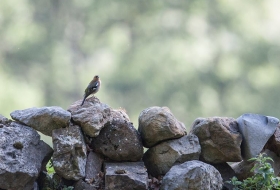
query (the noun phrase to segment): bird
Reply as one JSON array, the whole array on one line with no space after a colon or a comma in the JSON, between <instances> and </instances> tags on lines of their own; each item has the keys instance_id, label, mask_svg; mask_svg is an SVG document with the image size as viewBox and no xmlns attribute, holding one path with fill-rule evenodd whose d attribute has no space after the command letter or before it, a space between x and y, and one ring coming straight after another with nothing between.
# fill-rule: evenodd
<instances>
[{"instance_id":1,"label":"bird","mask_svg":"<svg viewBox=\"0 0 280 190\"><path fill-rule=\"evenodd\" d=\"M92 81L91 81L85 90L84 98L82 102L81 106L83 105L85 100L89 95L97 93L99 90L101 85L101 81L98 75L94 76L94 77Z\"/></svg>"}]
</instances>

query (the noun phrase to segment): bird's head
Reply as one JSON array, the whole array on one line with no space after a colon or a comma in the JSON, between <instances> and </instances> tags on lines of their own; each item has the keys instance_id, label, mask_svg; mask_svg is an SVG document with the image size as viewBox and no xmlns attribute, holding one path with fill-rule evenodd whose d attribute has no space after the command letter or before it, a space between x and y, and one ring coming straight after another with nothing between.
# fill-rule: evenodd
<instances>
[{"instance_id":1,"label":"bird's head","mask_svg":"<svg viewBox=\"0 0 280 190\"><path fill-rule=\"evenodd\" d=\"M99 76L97 74L95 77L94 75L94 80L99 80Z\"/></svg>"}]
</instances>

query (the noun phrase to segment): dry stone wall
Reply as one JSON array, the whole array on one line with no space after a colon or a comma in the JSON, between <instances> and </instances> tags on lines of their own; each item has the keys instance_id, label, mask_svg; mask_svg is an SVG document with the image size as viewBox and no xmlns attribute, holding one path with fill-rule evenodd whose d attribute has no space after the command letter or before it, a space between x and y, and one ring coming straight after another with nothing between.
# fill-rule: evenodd
<instances>
[{"instance_id":1,"label":"dry stone wall","mask_svg":"<svg viewBox=\"0 0 280 190\"><path fill-rule=\"evenodd\" d=\"M139 115L138 131L135 127L124 110L120 109L116 110L101 102L95 97L89 97L81 107L81 100L74 102L67 110L57 107L30 108L23 110L17 110L11 113L12 121L0 115L0 189L20 190L59 189L66 188L80 190L143 190L147 189L154 190L190 189L194 190L233 189L230 185L224 182L235 176L241 180L255 174L249 171L256 163L246 161L262 152L270 156L274 161L275 175L279 175L280 155L280 129L279 120L274 117L248 113L242 115L238 118L222 117L198 118L193 123L188 134L185 125L177 119L167 107L150 107L142 111ZM41 140L38 131L53 138L53 149ZM46 164L51 158L55 173L51 176L46 171ZM234 161L232 165L227 164Z\"/></svg>"}]
</instances>

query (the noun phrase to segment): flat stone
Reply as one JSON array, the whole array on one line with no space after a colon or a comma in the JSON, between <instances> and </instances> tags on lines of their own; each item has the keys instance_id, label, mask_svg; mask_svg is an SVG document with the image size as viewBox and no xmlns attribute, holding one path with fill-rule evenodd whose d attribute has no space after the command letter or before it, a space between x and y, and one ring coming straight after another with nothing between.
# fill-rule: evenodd
<instances>
[{"instance_id":1,"label":"flat stone","mask_svg":"<svg viewBox=\"0 0 280 190\"><path fill-rule=\"evenodd\" d=\"M71 113L61 108L62 107L53 106L52 107L32 108L30 108L22 110L18 110L14 111L10 114L12 118L13 119L23 124L27 125L40 132L48 136L52 136L52 130L60 128L63 128L68 126L71 118Z\"/></svg>"},{"instance_id":2,"label":"flat stone","mask_svg":"<svg viewBox=\"0 0 280 190\"><path fill-rule=\"evenodd\" d=\"M86 147L83 135L79 126L70 126L70 127L53 130L53 134L52 135L54 152L53 157L53 165L56 173L66 179L78 181L80 179L85 177L85 169L87 157L86 152Z\"/></svg>"},{"instance_id":3,"label":"flat stone","mask_svg":"<svg viewBox=\"0 0 280 190\"><path fill-rule=\"evenodd\" d=\"M242 160L240 144L241 145L242 140L242 136L238 129L237 121L233 118L223 117L212 117L208 118L199 118L195 120L192 126L190 133L196 135L199 139L201 147L201 160L206 162L215 164L229 162L237 162Z\"/></svg>"},{"instance_id":4,"label":"flat stone","mask_svg":"<svg viewBox=\"0 0 280 190\"><path fill-rule=\"evenodd\" d=\"M88 97L83 106L79 105L81 104L81 100L74 102L68 109L69 112L71 112L74 123L78 125L82 128L83 132L91 137L95 137L99 135L99 133L101 130L105 125L107 123L111 120L111 108L107 105L100 102L95 96L89 98Z\"/></svg>"},{"instance_id":5,"label":"flat stone","mask_svg":"<svg viewBox=\"0 0 280 190\"><path fill-rule=\"evenodd\" d=\"M241 145L242 151L242 155L244 160L247 160L253 157L256 157L262 150L269 139L274 133L279 123L279 119L278 119L274 117L255 114L249 113L245 114L244 114L237 119L239 130L241 133L243 137L243 141Z\"/></svg>"},{"instance_id":6,"label":"flat stone","mask_svg":"<svg viewBox=\"0 0 280 190\"><path fill-rule=\"evenodd\" d=\"M87 157L86 167L85 174L85 181L87 181L91 183L96 182L99 178L99 174L101 171L102 166L103 162L103 160L100 155L92 151L90 151Z\"/></svg>"},{"instance_id":7,"label":"flat stone","mask_svg":"<svg viewBox=\"0 0 280 190\"><path fill-rule=\"evenodd\" d=\"M141 138L138 132L134 127L132 123L128 120L128 116L121 110L112 110L112 118L109 123L107 123L98 136L92 139L92 144L94 151L103 155L111 160L118 161L138 161L142 159L143 153L143 147L142 143Z\"/></svg>"},{"instance_id":8,"label":"flat stone","mask_svg":"<svg viewBox=\"0 0 280 190\"><path fill-rule=\"evenodd\" d=\"M109 163L105 163L105 189L108 190L130 190L134 189L141 190L146 190L148 187L147 180L148 182L148 175L146 171L146 169L143 162L129 162L115 163L111 163L107 162Z\"/></svg>"},{"instance_id":9,"label":"flat stone","mask_svg":"<svg viewBox=\"0 0 280 190\"><path fill-rule=\"evenodd\" d=\"M155 177L162 176L160 175L165 175L170 169L173 165L183 163L187 161L194 160L198 160L200 155L201 149L197 136L193 135L187 135L177 139L169 140L161 143L155 146L154 146L146 151L143 157L143 160L148 171L148 173Z\"/></svg>"},{"instance_id":10,"label":"flat stone","mask_svg":"<svg viewBox=\"0 0 280 190\"><path fill-rule=\"evenodd\" d=\"M143 141L143 145L148 148L149 148L165 140L168 140L178 138L183 136L187 134L185 126L182 122L178 121L175 117L167 107L149 107L141 112L139 116L139 125L138 130L140 134Z\"/></svg>"},{"instance_id":11,"label":"flat stone","mask_svg":"<svg viewBox=\"0 0 280 190\"><path fill-rule=\"evenodd\" d=\"M171 168L163 178L160 190L203 190L221 190L223 186L223 181L221 176L219 172L212 166L208 164L204 163L200 161L195 160L193 161L188 161L179 165L176 165Z\"/></svg>"},{"instance_id":12,"label":"flat stone","mask_svg":"<svg viewBox=\"0 0 280 190\"><path fill-rule=\"evenodd\" d=\"M33 129L27 126L13 122L9 124L9 127L4 126L0 128L0 189L14 189L29 190L33 188L35 181L39 175L41 168L45 168L48 161L51 157L53 152L52 148L41 140L40 139L40 135Z\"/></svg>"}]
</instances>

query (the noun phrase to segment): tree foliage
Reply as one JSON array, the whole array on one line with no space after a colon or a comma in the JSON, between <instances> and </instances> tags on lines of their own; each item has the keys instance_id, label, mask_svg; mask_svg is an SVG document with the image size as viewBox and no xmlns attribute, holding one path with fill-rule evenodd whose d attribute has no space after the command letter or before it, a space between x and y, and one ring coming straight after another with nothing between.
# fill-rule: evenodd
<instances>
[{"instance_id":1,"label":"tree foliage","mask_svg":"<svg viewBox=\"0 0 280 190\"><path fill-rule=\"evenodd\" d=\"M116 108L124 107L135 123L140 111L149 106L168 106L177 117L189 127L193 120L198 117L223 116L237 117L246 112L252 112L279 117L279 79L280 37L279 2L275 0L260 1L214 1L140 0L130 1L92 0L56 1L10 0L1 3L0 12L0 84L3 88L0 94L0 112L6 116L13 110L36 106L49 106L56 105L66 108L74 101L81 98L87 85L94 75L99 74L102 80L102 88L96 96L102 101Z\"/></svg>"}]
</instances>

